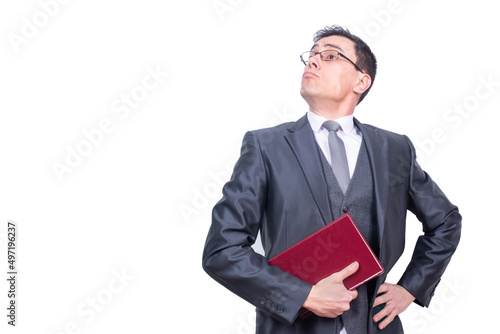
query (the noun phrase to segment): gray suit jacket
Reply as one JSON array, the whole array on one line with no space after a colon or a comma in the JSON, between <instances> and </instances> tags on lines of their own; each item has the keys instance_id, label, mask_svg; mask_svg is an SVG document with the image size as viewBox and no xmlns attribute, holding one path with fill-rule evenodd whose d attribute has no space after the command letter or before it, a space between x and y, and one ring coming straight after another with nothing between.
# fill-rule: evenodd
<instances>
[{"instance_id":1,"label":"gray suit jacket","mask_svg":"<svg viewBox=\"0 0 500 334\"><path fill-rule=\"evenodd\" d=\"M231 180L224 186L222 198L213 209L212 223L203 252L203 267L210 276L233 292L257 307L257 333L328 333L333 320L312 316L305 321L296 317L312 286L267 263L269 259L332 221L326 182L321 165L320 154L310 126L305 115L296 122L282 124L275 127L249 132L244 137L240 158L236 164ZM411 262L398 283L416 297L416 303L428 306L435 289L460 240L461 218L458 210L416 162L415 148L407 137L360 123L355 119L355 124L361 132L368 151L374 182L378 230L379 259L387 272L376 279L376 292L404 250L406 217L407 210L413 212L422 223L424 234L418 239ZM266 257L256 254L251 247L260 229ZM397 318L383 333L402 333L401 321ZM366 322L370 333L379 332L370 317Z\"/></svg>"}]
</instances>

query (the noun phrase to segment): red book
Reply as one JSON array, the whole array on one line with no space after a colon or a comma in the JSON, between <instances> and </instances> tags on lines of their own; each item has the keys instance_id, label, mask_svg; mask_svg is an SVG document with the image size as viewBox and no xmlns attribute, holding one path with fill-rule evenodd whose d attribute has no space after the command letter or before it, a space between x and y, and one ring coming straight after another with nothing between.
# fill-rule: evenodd
<instances>
[{"instance_id":1,"label":"red book","mask_svg":"<svg viewBox=\"0 0 500 334\"><path fill-rule=\"evenodd\" d=\"M348 290L352 290L364 283L382 274L384 270L378 259L354 222L351 216L347 213L269 260L269 264L278 266L283 270L313 285L332 274L340 271L355 261L359 262L359 268L355 273L344 280L344 285Z\"/></svg>"}]
</instances>

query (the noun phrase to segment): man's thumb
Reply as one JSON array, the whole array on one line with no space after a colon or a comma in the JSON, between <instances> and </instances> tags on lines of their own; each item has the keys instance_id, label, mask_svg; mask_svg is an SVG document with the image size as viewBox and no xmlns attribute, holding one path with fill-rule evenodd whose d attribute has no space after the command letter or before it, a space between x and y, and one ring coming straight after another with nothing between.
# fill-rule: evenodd
<instances>
[{"instance_id":1,"label":"man's thumb","mask_svg":"<svg viewBox=\"0 0 500 334\"><path fill-rule=\"evenodd\" d=\"M353 274L358 270L359 266L358 262L354 262L348 266L338 273L340 278L342 281Z\"/></svg>"}]
</instances>

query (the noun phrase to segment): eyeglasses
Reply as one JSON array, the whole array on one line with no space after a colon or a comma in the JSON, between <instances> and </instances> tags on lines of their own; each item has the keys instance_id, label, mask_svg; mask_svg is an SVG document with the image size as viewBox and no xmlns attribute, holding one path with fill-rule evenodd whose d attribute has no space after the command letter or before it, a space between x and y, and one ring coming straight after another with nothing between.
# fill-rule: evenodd
<instances>
[{"instance_id":1,"label":"eyeglasses","mask_svg":"<svg viewBox=\"0 0 500 334\"><path fill-rule=\"evenodd\" d=\"M356 69L357 70L364 74L363 70L352 61L346 56L343 54L337 51L333 50L326 50L319 52L311 51L307 51L301 54L300 57L301 61L306 65L308 64L310 58L318 54L320 55L321 60L326 61L333 61L337 60L339 56L340 56L348 61L354 65Z\"/></svg>"}]
</instances>

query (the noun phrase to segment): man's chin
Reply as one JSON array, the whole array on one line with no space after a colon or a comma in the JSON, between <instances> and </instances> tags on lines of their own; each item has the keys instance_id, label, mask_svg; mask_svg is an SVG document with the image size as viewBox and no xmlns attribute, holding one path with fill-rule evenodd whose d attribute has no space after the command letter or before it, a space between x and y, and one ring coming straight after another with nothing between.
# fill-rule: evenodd
<instances>
[{"instance_id":1,"label":"man's chin","mask_svg":"<svg viewBox=\"0 0 500 334\"><path fill-rule=\"evenodd\" d=\"M319 95L317 91L311 87L306 87L303 85L302 84L300 91L300 93L304 100L308 101L317 98Z\"/></svg>"},{"instance_id":2,"label":"man's chin","mask_svg":"<svg viewBox=\"0 0 500 334\"><path fill-rule=\"evenodd\" d=\"M300 93L303 98L306 99L306 97L312 97L314 95L312 90L311 87L307 87L303 84L302 84L300 89Z\"/></svg>"}]
</instances>

